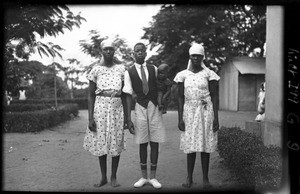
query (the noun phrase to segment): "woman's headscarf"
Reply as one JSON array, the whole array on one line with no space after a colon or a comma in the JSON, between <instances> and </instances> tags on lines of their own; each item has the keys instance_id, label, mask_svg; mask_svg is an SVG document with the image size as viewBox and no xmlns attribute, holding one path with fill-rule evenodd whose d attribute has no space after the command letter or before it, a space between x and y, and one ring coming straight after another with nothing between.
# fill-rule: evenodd
<instances>
[{"instance_id":1,"label":"woman's headscarf","mask_svg":"<svg viewBox=\"0 0 300 194\"><path fill-rule=\"evenodd\" d=\"M106 39L104 40L100 43L101 50L102 49L103 49L107 47L111 47L115 49L115 45L113 40L111 39ZM101 58L99 64L102 65L104 64L104 59L102 54L101 53Z\"/></svg>"},{"instance_id":2,"label":"woman's headscarf","mask_svg":"<svg viewBox=\"0 0 300 194\"><path fill-rule=\"evenodd\" d=\"M115 45L113 40L109 39L106 39L102 41L100 45L102 50L103 48L107 47L111 47L115 49Z\"/></svg>"},{"instance_id":3,"label":"woman's headscarf","mask_svg":"<svg viewBox=\"0 0 300 194\"><path fill-rule=\"evenodd\" d=\"M201 63L202 68L207 68L203 62L203 61L205 58L205 52L204 48L201 44L195 43L190 47L189 51L189 55L197 54L199 55L203 55L203 59ZM190 69L191 65L191 60L189 59L187 67L187 69Z\"/></svg>"},{"instance_id":4,"label":"woman's headscarf","mask_svg":"<svg viewBox=\"0 0 300 194\"><path fill-rule=\"evenodd\" d=\"M205 53L204 48L201 44L195 43L190 47L189 51L189 55L198 54L198 55L202 55L204 56L203 59L205 59Z\"/></svg>"}]
</instances>

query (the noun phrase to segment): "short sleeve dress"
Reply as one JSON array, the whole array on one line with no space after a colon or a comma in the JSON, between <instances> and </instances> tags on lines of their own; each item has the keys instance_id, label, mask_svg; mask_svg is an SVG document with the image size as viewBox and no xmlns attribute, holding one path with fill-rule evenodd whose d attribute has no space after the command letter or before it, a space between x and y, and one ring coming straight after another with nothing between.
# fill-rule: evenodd
<instances>
[{"instance_id":1,"label":"short sleeve dress","mask_svg":"<svg viewBox=\"0 0 300 194\"><path fill-rule=\"evenodd\" d=\"M219 80L220 78L215 72L207 68L205 68L196 74L191 71L186 69L180 72L175 76L174 81L175 83L184 82L184 95L185 97L183 115L183 120L185 123L185 131L181 133L180 140L180 149L185 153L202 152L211 153L215 151L217 147L217 132L213 132L213 122L214 118L213 107L208 87L209 80Z\"/></svg>"},{"instance_id":2,"label":"short sleeve dress","mask_svg":"<svg viewBox=\"0 0 300 194\"><path fill-rule=\"evenodd\" d=\"M97 95L95 100L94 111L94 119L96 123L97 132L92 132L87 128L83 146L85 150L89 151L92 155L99 156L105 155L118 156L125 148L125 141L123 125L124 121L123 107L122 103L121 98L107 97ZM123 65L114 65L111 67L97 65L87 74L87 79L96 83L96 89L95 93L98 94L105 90L114 90L121 93L122 87L122 81L124 80L125 66Z\"/></svg>"}]
</instances>

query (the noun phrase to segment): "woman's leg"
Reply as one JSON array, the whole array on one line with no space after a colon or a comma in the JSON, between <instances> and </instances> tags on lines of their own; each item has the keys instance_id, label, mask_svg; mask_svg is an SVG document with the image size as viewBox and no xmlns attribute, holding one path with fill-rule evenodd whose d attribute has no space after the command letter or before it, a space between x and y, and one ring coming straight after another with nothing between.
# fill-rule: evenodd
<instances>
[{"instance_id":1,"label":"woman's leg","mask_svg":"<svg viewBox=\"0 0 300 194\"><path fill-rule=\"evenodd\" d=\"M96 187L100 187L106 184L107 182L107 155L102 155L104 156L99 156L99 163L100 167L101 175L102 176L99 184L95 184L94 186Z\"/></svg>"},{"instance_id":2,"label":"woman's leg","mask_svg":"<svg viewBox=\"0 0 300 194\"><path fill-rule=\"evenodd\" d=\"M210 153L201 152L201 162L202 166L203 178L203 183L204 187L210 187L210 185L208 175L209 167Z\"/></svg>"},{"instance_id":3,"label":"woman's leg","mask_svg":"<svg viewBox=\"0 0 300 194\"><path fill-rule=\"evenodd\" d=\"M183 187L187 187L188 188L192 186L193 182L193 174L195 163L196 157L196 153L194 152L195 153L191 153L187 154L187 169L188 175L186 183L182 184Z\"/></svg>"},{"instance_id":4,"label":"woman's leg","mask_svg":"<svg viewBox=\"0 0 300 194\"><path fill-rule=\"evenodd\" d=\"M111 186L116 187L120 186L117 181L117 175L116 177L119 162L120 158L120 154L119 156L112 157L112 167L111 182Z\"/></svg>"}]
</instances>

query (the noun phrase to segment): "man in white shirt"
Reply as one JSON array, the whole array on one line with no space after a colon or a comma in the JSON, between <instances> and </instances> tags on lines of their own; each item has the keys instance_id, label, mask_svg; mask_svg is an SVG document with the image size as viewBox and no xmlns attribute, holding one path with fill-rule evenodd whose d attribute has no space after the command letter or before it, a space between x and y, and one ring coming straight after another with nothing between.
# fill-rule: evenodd
<instances>
[{"instance_id":1,"label":"man in white shirt","mask_svg":"<svg viewBox=\"0 0 300 194\"><path fill-rule=\"evenodd\" d=\"M127 122L129 130L135 137L135 141L139 146L140 163L141 167L142 177L134 185L134 187L141 187L148 182L155 188L161 188L161 184L157 181L156 176L159 143L165 141L165 129L162 120L162 112L159 112L157 100L157 87L156 83L157 67L153 65L149 65L145 63L146 51L146 46L142 43L137 43L134 47L135 64L130 67L125 73L124 78L124 83L123 92L127 94ZM147 170L147 148L149 141L151 150L150 155L151 166L150 179L148 179ZM136 94L135 115L135 120L134 125L131 119L132 94Z\"/></svg>"}]
</instances>

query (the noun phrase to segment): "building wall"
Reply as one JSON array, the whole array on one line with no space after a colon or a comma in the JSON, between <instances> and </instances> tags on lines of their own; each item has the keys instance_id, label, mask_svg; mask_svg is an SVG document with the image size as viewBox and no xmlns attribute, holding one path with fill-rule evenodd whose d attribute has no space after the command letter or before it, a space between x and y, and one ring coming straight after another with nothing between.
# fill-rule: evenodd
<instances>
[{"instance_id":1,"label":"building wall","mask_svg":"<svg viewBox=\"0 0 300 194\"><path fill-rule=\"evenodd\" d=\"M283 108L283 71L284 73L283 66L284 62L283 57L283 51L284 47L283 42L283 32L284 28L283 23L283 11L284 11L282 6L267 6L267 13L266 46L266 105L264 129L263 136L263 140L266 146L267 145L273 144L281 146L282 130Z\"/></svg>"},{"instance_id":2,"label":"building wall","mask_svg":"<svg viewBox=\"0 0 300 194\"><path fill-rule=\"evenodd\" d=\"M238 102L237 104L238 98L238 72L236 68L231 64L231 61L229 61L223 65L220 73L219 90L219 108L220 110L224 110L237 111L238 109Z\"/></svg>"},{"instance_id":3,"label":"building wall","mask_svg":"<svg viewBox=\"0 0 300 194\"><path fill-rule=\"evenodd\" d=\"M245 75L240 74L236 67L232 63L231 61L227 61L222 67L220 72L219 91L219 110L240 111L256 111L258 102L257 98L259 91L260 85L265 79L265 75L261 74L243 74Z\"/></svg>"},{"instance_id":4,"label":"building wall","mask_svg":"<svg viewBox=\"0 0 300 194\"><path fill-rule=\"evenodd\" d=\"M228 79L227 76L226 68L228 68L228 63L225 63L221 68L220 72L219 89L219 109L222 110L227 110L228 108L228 90L226 90L227 84L228 86L227 79Z\"/></svg>"}]
</instances>

